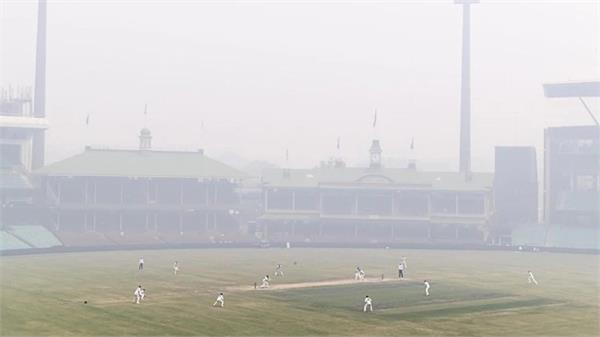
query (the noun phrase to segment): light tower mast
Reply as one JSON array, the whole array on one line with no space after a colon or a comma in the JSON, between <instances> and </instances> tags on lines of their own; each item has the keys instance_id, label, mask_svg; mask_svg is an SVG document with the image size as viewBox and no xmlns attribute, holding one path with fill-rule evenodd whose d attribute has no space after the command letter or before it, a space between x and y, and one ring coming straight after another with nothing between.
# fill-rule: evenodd
<instances>
[{"instance_id":1,"label":"light tower mast","mask_svg":"<svg viewBox=\"0 0 600 337\"><path fill-rule=\"evenodd\" d=\"M479 2L478 0L455 0L455 4L460 4L463 8L462 39L461 81L461 105L460 130L459 171L467 177L469 176L471 169L471 133L470 128L471 110L470 69L470 5Z\"/></svg>"},{"instance_id":2,"label":"light tower mast","mask_svg":"<svg viewBox=\"0 0 600 337\"><path fill-rule=\"evenodd\" d=\"M39 0L38 5L38 17L36 55L35 85L33 107L33 117L42 118L46 117L45 105L46 87L46 0ZM45 137L44 130L40 130L34 134L32 144L32 169L40 168L44 165Z\"/></svg>"}]
</instances>

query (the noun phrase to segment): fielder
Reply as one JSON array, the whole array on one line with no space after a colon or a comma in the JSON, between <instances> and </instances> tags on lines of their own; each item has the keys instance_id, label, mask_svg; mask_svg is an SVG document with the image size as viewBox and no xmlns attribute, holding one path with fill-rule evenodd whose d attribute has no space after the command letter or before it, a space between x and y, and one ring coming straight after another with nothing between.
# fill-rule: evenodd
<instances>
[{"instance_id":1,"label":"fielder","mask_svg":"<svg viewBox=\"0 0 600 337\"><path fill-rule=\"evenodd\" d=\"M143 271L144 267L144 258L142 257L141 256L139 260L138 269L139 271Z\"/></svg>"},{"instance_id":2,"label":"fielder","mask_svg":"<svg viewBox=\"0 0 600 337\"><path fill-rule=\"evenodd\" d=\"M426 280L424 280L425 291L425 295L428 296L430 295L429 291L430 287L430 283Z\"/></svg>"},{"instance_id":3,"label":"fielder","mask_svg":"<svg viewBox=\"0 0 600 337\"><path fill-rule=\"evenodd\" d=\"M277 264L276 267L275 274L273 275L278 276L284 276L284 274L282 270L282 266L281 264Z\"/></svg>"},{"instance_id":4,"label":"fielder","mask_svg":"<svg viewBox=\"0 0 600 337\"><path fill-rule=\"evenodd\" d=\"M143 301L145 297L145 288L142 288L140 292L140 300L142 300Z\"/></svg>"},{"instance_id":5,"label":"fielder","mask_svg":"<svg viewBox=\"0 0 600 337\"><path fill-rule=\"evenodd\" d=\"M528 282L529 284L534 283L532 284L538 285L538 283L533 274L531 271L528 271Z\"/></svg>"},{"instance_id":6,"label":"fielder","mask_svg":"<svg viewBox=\"0 0 600 337\"><path fill-rule=\"evenodd\" d=\"M367 312L367 307L371 312L373 311L372 304L372 299L367 295L364 300L364 304L365 303L363 308L363 312Z\"/></svg>"},{"instance_id":7,"label":"fielder","mask_svg":"<svg viewBox=\"0 0 600 337\"><path fill-rule=\"evenodd\" d=\"M224 307L224 294L222 293L220 293L217 298L213 305L213 307L219 305L220 307Z\"/></svg>"},{"instance_id":8,"label":"fielder","mask_svg":"<svg viewBox=\"0 0 600 337\"><path fill-rule=\"evenodd\" d=\"M267 275L262 279L262 283L260 287L261 288L268 288L269 286L269 282L270 280L269 275Z\"/></svg>"},{"instance_id":9,"label":"fielder","mask_svg":"<svg viewBox=\"0 0 600 337\"><path fill-rule=\"evenodd\" d=\"M358 266L356 267L355 276L355 280L364 280L365 276L365 272Z\"/></svg>"},{"instance_id":10,"label":"fielder","mask_svg":"<svg viewBox=\"0 0 600 337\"><path fill-rule=\"evenodd\" d=\"M136 304L140 304L141 297L142 291L142 287L143 286L139 285L134 292L134 303Z\"/></svg>"},{"instance_id":11,"label":"fielder","mask_svg":"<svg viewBox=\"0 0 600 337\"><path fill-rule=\"evenodd\" d=\"M398 277L400 278L404 278L404 264L402 263L401 262L398 266Z\"/></svg>"},{"instance_id":12,"label":"fielder","mask_svg":"<svg viewBox=\"0 0 600 337\"><path fill-rule=\"evenodd\" d=\"M178 261L175 261L173 265L173 270L175 276L179 270L179 268Z\"/></svg>"}]
</instances>

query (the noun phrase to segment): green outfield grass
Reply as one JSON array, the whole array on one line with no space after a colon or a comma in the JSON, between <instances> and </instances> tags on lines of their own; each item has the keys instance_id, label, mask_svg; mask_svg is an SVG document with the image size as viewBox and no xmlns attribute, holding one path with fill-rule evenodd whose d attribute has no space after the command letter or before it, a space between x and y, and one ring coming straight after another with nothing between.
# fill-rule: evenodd
<instances>
[{"instance_id":1,"label":"green outfield grass","mask_svg":"<svg viewBox=\"0 0 600 337\"><path fill-rule=\"evenodd\" d=\"M1 284L0 313L0 334L7 335L157 336L161 335L286 336L322 335L389 336L600 336L599 277L599 257L595 255L470 251L344 249L207 249L105 252L0 257ZM396 277L396 266L402 256L408 257L407 279L399 282L363 283L333 286L279 290L233 290L242 286L250 287L265 274L272 274L277 263L284 264L285 277L273 278L273 284L309 282L352 278L357 264L364 268L369 278ZM133 291L139 282L147 289L147 299L140 305L133 304ZM211 307L218 291L225 291L226 305L224 309ZM364 295L373 297L374 313L362 313ZM540 284L536 287L527 284L527 272L531 268ZM423 279L431 279L431 296L424 297ZM137 259L143 255L147 264L144 272L137 272ZM174 277L171 267L176 259L180 264L180 273Z\"/></svg>"}]
</instances>

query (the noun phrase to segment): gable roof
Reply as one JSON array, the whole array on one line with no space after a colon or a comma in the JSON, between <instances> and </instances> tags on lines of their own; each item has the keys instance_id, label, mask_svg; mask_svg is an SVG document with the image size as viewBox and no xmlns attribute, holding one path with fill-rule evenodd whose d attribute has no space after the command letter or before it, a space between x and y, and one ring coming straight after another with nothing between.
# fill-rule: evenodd
<instances>
[{"instance_id":1,"label":"gable roof","mask_svg":"<svg viewBox=\"0 0 600 337\"><path fill-rule=\"evenodd\" d=\"M197 152L140 150L123 150L86 148L85 152L47 166L33 172L38 175L57 176L138 177L189 178L218 178L237 179L245 177L244 173L204 155L201 151Z\"/></svg>"},{"instance_id":2,"label":"gable roof","mask_svg":"<svg viewBox=\"0 0 600 337\"><path fill-rule=\"evenodd\" d=\"M321 186L358 187L410 187L427 189L444 190L480 191L492 189L493 181L493 173L472 173L470 180L465 180L463 175L457 172L438 172L418 171L413 169L393 168L366 168L346 167L342 168L289 169L270 169L263 171L262 180L266 186L285 188L285 187L296 188L315 188Z\"/></svg>"}]
</instances>

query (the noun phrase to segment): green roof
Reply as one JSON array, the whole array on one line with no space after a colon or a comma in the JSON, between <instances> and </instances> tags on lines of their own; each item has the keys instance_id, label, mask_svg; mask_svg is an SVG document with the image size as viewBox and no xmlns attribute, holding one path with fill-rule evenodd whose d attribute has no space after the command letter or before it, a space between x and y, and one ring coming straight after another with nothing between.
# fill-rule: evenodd
<instances>
[{"instance_id":1,"label":"green roof","mask_svg":"<svg viewBox=\"0 0 600 337\"><path fill-rule=\"evenodd\" d=\"M339 168L291 169L268 169L264 171L262 177L263 183L267 186L283 188L287 187L300 188L313 188L327 186L343 188L371 187L375 188L396 187L422 189L449 190L480 191L491 190L493 183L493 173L472 173L470 180L465 180L464 175L457 172L446 172L418 171L413 169L393 168L365 168L345 167Z\"/></svg>"},{"instance_id":2,"label":"green roof","mask_svg":"<svg viewBox=\"0 0 600 337\"><path fill-rule=\"evenodd\" d=\"M245 177L244 173L206 156L201 152L162 151L146 150L122 150L86 148L85 152L47 166L33 172L40 175L57 176L82 176L105 177L127 177L204 178L232 178L237 179Z\"/></svg>"}]
</instances>

